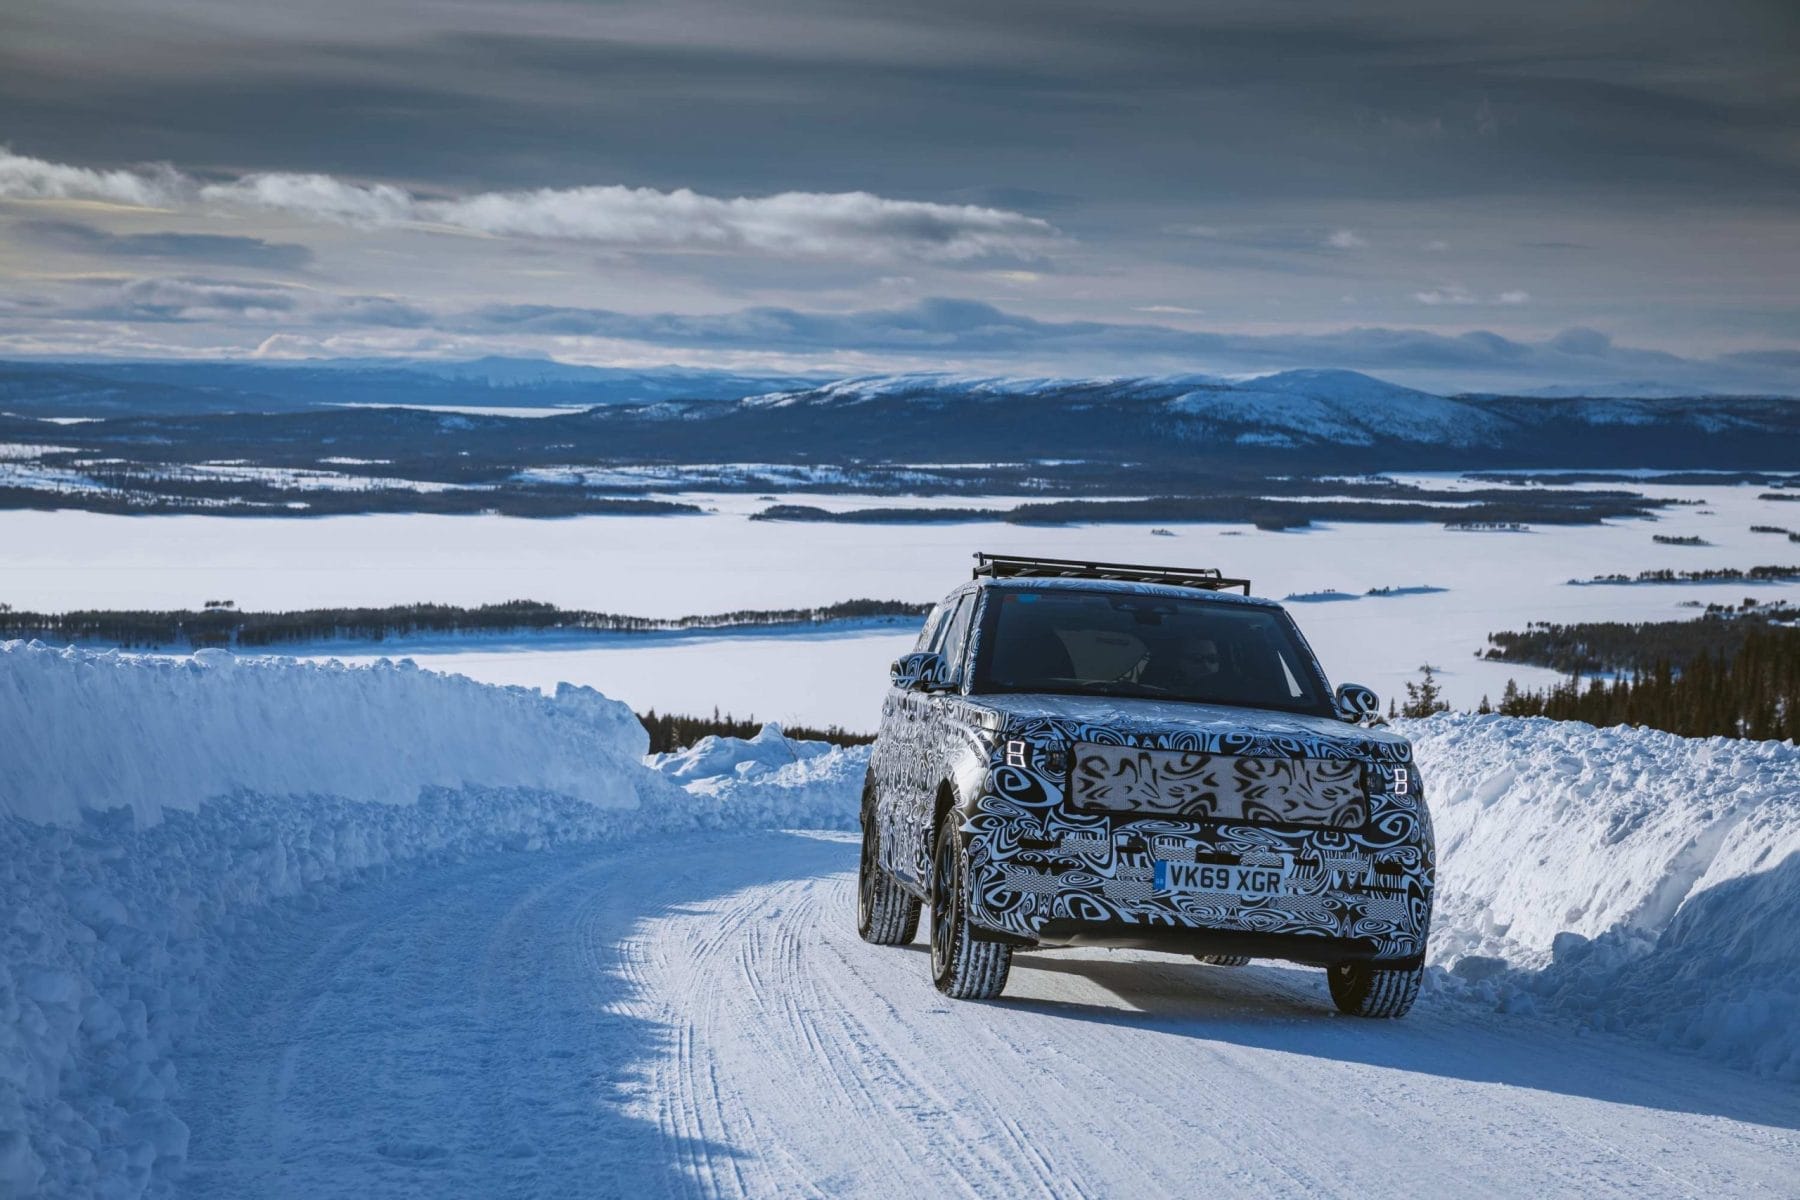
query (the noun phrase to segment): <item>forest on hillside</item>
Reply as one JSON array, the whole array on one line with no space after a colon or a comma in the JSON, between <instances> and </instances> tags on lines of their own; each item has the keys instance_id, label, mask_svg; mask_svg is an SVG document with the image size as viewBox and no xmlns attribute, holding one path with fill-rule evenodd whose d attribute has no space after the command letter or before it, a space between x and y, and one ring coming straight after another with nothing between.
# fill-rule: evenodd
<instances>
[{"instance_id":1,"label":"forest on hillside","mask_svg":"<svg viewBox=\"0 0 1800 1200\"><path fill-rule=\"evenodd\" d=\"M1496 710L1507 715L1582 721L1599 726L1621 724L1642 725L1684 735L1800 740L1800 610L1784 604L1761 606L1749 600L1743 609L1716 608L1696 620L1646 623L1535 624L1522 633L1493 633L1487 658L1553 667L1570 673L1568 680L1543 690L1523 690L1510 680Z\"/></svg>"}]
</instances>

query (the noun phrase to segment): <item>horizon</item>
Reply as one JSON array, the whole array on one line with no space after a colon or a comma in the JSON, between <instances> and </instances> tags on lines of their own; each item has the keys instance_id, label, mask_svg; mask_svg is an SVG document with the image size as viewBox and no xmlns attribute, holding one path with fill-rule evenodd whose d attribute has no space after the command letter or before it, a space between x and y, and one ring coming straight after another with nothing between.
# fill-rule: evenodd
<instances>
[{"instance_id":1,"label":"horizon","mask_svg":"<svg viewBox=\"0 0 1800 1200\"><path fill-rule=\"evenodd\" d=\"M1232 389L1279 377L1304 376L1352 377L1451 400L1461 396L1515 396L1525 399L1610 399L1635 400L1716 399L1800 399L1800 390L1732 391L1699 388L1684 390L1656 380L1622 380L1589 386L1561 383L1534 384L1514 390L1426 386L1390 378L1387 373L1323 366L1218 373L1198 371L1075 373L996 372L917 369L838 374L825 370L764 371L666 362L629 366L557 358L547 353L489 354L470 356L389 355L273 358L256 356L154 357L0 355L0 365L57 366L246 367L286 369L363 367L399 371L436 367L473 367L489 364L513 366L533 365L625 375L689 375L801 383L819 387L916 379L939 381L948 386L998 383L1024 386L1090 382L1190 382ZM426 402L395 400L398 406ZM498 380L485 380L491 385L505 388Z\"/></svg>"}]
</instances>

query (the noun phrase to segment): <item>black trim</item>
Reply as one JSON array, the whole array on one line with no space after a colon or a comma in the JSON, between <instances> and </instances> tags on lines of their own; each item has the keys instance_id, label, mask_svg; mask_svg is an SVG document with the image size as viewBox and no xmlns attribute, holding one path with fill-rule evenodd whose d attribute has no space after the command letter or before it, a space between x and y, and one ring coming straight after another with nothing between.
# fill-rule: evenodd
<instances>
[{"instance_id":1,"label":"black trim","mask_svg":"<svg viewBox=\"0 0 1800 1200\"><path fill-rule=\"evenodd\" d=\"M1386 968L1411 968L1421 964L1421 956L1382 960L1380 945L1372 939L1211 929L1198 927L1114 921L1094 922L1060 919L1047 922L1037 931L1040 946L1075 946L1138 949L1189 954L1244 955L1321 966L1350 961L1376 962Z\"/></svg>"}]
</instances>

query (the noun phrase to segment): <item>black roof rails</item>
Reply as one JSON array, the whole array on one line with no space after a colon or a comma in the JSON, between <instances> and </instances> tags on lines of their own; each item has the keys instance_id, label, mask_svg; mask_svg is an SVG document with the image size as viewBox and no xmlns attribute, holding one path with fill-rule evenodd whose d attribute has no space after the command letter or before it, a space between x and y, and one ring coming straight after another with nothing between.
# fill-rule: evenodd
<instances>
[{"instance_id":1,"label":"black roof rails","mask_svg":"<svg viewBox=\"0 0 1800 1200\"><path fill-rule=\"evenodd\" d=\"M1241 589L1246 596L1250 595L1250 580L1224 577L1217 568L1181 568L1000 555L977 551L973 577L1009 578L1014 577L1077 578L1165 584L1215 591Z\"/></svg>"}]
</instances>

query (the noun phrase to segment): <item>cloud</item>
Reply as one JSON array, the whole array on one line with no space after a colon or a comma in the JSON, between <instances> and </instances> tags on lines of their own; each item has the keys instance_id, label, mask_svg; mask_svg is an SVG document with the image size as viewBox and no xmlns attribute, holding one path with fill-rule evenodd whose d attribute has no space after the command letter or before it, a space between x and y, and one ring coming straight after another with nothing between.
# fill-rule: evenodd
<instances>
[{"instance_id":1,"label":"cloud","mask_svg":"<svg viewBox=\"0 0 1800 1200\"><path fill-rule=\"evenodd\" d=\"M75 314L85 319L156 321L192 321L290 314L299 302L294 290L276 285L217 280L195 277L138 278L118 285L112 296Z\"/></svg>"},{"instance_id":2,"label":"cloud","mask_svg":"<svg viewBox=\"0 0 1800 1200\"><path fill-rule=\"evenodd\" d=\"M911 255L928 259L959 260L996 256L1029 257L1049 249L1057 238L1054 229L1044 221L999 209L888 199L864 192L833 194L789 192L766 197L722 199L683 189L666 193L650 189L614 186L483 194L458 200L420 204L420 211L433 221L488 233L583 240L647 248L747 249L781 255L872 257Z\"/></svg>"},{"instance_id":3,"label":"cloud","mask_svg":"<svg viewBox=\"0 0 1800 1200\"><path fill-rule=\"evenodd\" d=\"M1367 371L1435 371L1444 379L1461 373L1472 378L1567 381L1612 371L1655 372L1677 384L1707 374L1722 381L1733 374L1733 360L1688 360L1672 354L1617 345L1594 329L1571 329L1542 342L1525 342L1480 329L1457 335L1417 329L1358 327L1332 333L1215 333L1148 324L1110 324L1088 320L1049 322L971 300L931 299L906 306L839 313L810 313L788 308L747 308L729 313L621 313L604 309L508 304L479 308L449 320L460 333L515 333L602 338L693 349L759 349L789 353L933 354L945 358L1016 358L1038 362L1059 358L1098 365L1153 362L1222 371L1292 367L1350 367ZM1787 371L1786 362L1734 363Z\"/></svg>"},{"instance_id":4,"label":"cloud","mask_svg":"<svg viewBox=\"0 0 1800 1200\"><path fill-rule=\"evenodd\" d=\"M75 304L43 315L59 320L165 323L214 323L232 326L248 323L341 327L366 326L415 328L428 326L439 319L437 314L389 297L331 293L281 284L220 279L201 276L168 276L85 281L88 294Z\"/></svg>"},{"instance_id":5,"label":"cloud","mask_svg":"<svg viewBox=\"0 0 1800 1200\"><path fill-rule=\"evenodd\" d=\"M1355 249L1367 247L1369 243L1365 238L1348 229L1338 229L1329 234L1325 241L1326 246L1336 249Z\"/></svg>"},{"instance_id":6,"label":"cloud","mask_svg":"<svg viewBox=\"0 0 1800 1200\"><path fill-rule=\"evenodd\" d=\"M1531 298L1530 293L1521 289L1506 290L1488 297L1477 294L1463 285L1453 283L1413 293L1414 299L1428 306L1463 306L1486 305L1517 306L1529 303Z\"/></svg>"},{"instance_id":7,"label":"cloud","mask_svg":"<svg viewBox=\"0 0 1800 1200\"><path fill-rule=\"evenodd\" d=\"M1257 334L1182 330L1162 325L1040 320L979 302L939 298L901 307L832 313L763 306L716 314L628 313L599 309L530 305L489 305L447 320L460 333L595 338L692 350L751 350L805 355L851 352L944 363L1002 358L1012 363L1081 363L1081 370L1162 370L1247 371L1310 367L1341 367L1410 377L1424 386L1453 389L1503 389L1541 383L1605 382L1644 377L1703 390L1800 391L1800 355L1779 351L1692 360L1657 350L1617 346L1605 333L1574 328L1542 341L1519 341L1482 329L1454 335L1419 329L1353 328L1334 332Z\"/></svg>"},{"instance_id":8,"label":"cloud","mask_svg":"<svg viewBox=\"0 0 1800 1200\"><path fill-rule=\"evenodd\" d=\"M118 235L81 222L45 220L16 221L11 228L37 244L84 254L142 258L164 258L278 270L295 270L308 265L313 253L301 244L274 243L252 237L166 232Z\"/></svg>"},{"instance_id":9,"label":"cloud","mask_svg":"<svg viewBox=\"0 0 1800 1200\"><path fill-rule=\"evenodd\" d=\"M199 202L219 206L272 211L305 218L371 227L398 224L419 220L418 203L409 193L387 185L360 185L319 174L265 173L248 175L234 181L198 186L193 190Z\"/></svg>"},{"instance_id":10,"label":"cloud","mask_svg":"<svg viewBox=\"0 0 1800 1200\"><path fill-rule=\"evenodd\" d=\"M166 165L123 171L101 172L28 158L0 149L0 199L97 199L142 207L255 211L366 228L434 225L494 236L588 242L635 250L687 250L881 261L908 258L950 262L996 258L1034 260L1067 241L1047 221L999 208L892 199L861 191L841 193L786 192L762 197L721 198L684 190L605 186L486 192L447 198L425 198L386 184L361 184L322 174L255 173L220 182L201 182Z\"/></svg>"},{"instance_id":11,"label":"cloud","mask_svg":"<svg viewBox=\"0 0 1800 1200\"><path fill-rule=\"evenodd\" d=\"M1465 287L1456 283L1436 288L1414 292L1414 298L1420 303L1431 306L1446 305L1472 305L1479 302L1476 296Z\"/></svg>"},{"instance_id":12,"label":"cloud","mask_svg":"<svg viewBox=\"0 0 1800 1200\"><path fill-rule=\"evenodd\" d=\"M902 306L844 311L807 311L768 305L715 313L627 312L591 307L509 304L427 310L388 297L323 293L312 289L189 277L92 282L93 300L80 307L43 302L2 316L0 345L27 346L37 356L53 352L53 339L32 330L67 330L62 343L104 353L153 353L151 337L133 324L169 331L168 353L192 355L200 337L216 345L222 330L246 351L261 344L265 354L437 347L442 353L545 353L590 360L758 365L762 369L875 371L913 369L1044 371L1060 374L1260 373L1291 368L1341 368L1365 371L1431 390L1518 392L1546 384L1591 386L1596 395L1622 380L1653 380L1668 387L1707 391L1800 395L1800 351L1777 347L1697 359L1618 343L1604 332L1577 326L1540 340L1518 340L1481 328L1457 334L1412 328L1354 327L1328 332L1252 333L1182 329L1159 324L1044 320L976 301L940 297Z\"/></svg>"},{"instance_id":13,"label":"cloud","mask_svg":"<svg viewBox=\"0 0 1800 1200\"><path fill-rule=\"evenodd\" d=\"M169 166L154 166L130 170L101 171L20 156L0 146L0 199L81 199L148 208L173 206L186 189L188 182Z\"/></svg>"}]
</instances>

